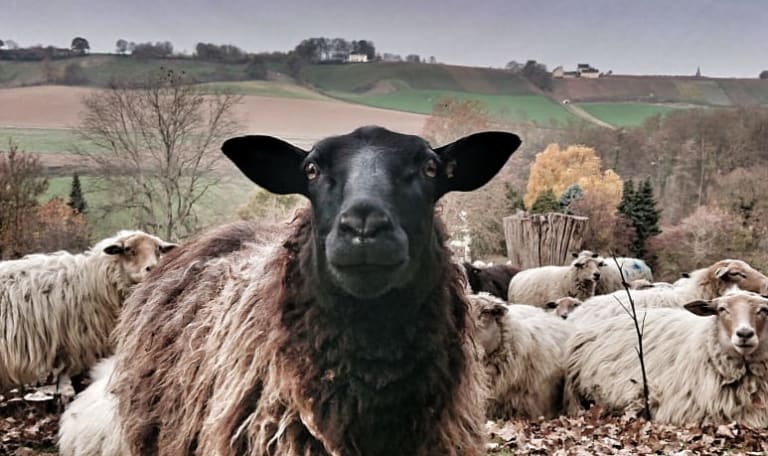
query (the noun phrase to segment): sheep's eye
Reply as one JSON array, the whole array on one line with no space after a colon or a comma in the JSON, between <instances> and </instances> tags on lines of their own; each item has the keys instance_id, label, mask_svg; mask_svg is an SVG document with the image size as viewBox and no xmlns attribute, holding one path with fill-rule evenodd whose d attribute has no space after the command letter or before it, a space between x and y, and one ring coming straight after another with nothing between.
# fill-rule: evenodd
<instances>
[{"instance_id":1,"label":"sheep's eye","mask_svg":"<svg viewBox=\"0 0 768 456\"><path fill-rule=\"evenodd\" d=\"M741 272L735 271L733 272L729 272L728 275L732 277L745 278L746 278L746 274L745 274Z\"/></svg>"},{"instance_id":2,"label":"sheep's eye","mask_svg":"<svg viewBox=\"0 0 768 456\"><path fill-rule=\"evenodd\" d=\"M580 269L584 267L585 265L581 263L577 263L573 265L575 266L575 267Z\"/></svg>"},{"instance_id":3,"label":"sheep's eye","mask_svg":"<svg viewBox=\"0 0 768 456\"><path fill-rule=\"evenodd\" d=\"M436 177L438 171L438 167L437 163L434 159L430 159L425 162L423 169L423 172L426 177L432 178Z\"/></svg>"},{"instance_id":4,"label":"sheep's eye","mask_svg":"<svg viewBox=\"0 0 768 456\"><path fill-rule=\"evenodd\" d=\"M598 265L598 267L602 267L600 268L607 266L605 262L600 262Z\"/></svg>"},{"instance_id":5,"label":"sheep's eye","mask_svg":"<svg viewBox=\"0 0 768 456\"><path fill-rule=\"evenodd\" d=\"M728 313L728 309L725 307L718 307L717 310L718 313L721 314L726 314Z\"/></svg>"},{"instance_id":6,"label":"sheep's eye","mask_svg":"<svg viewBox=\"0 0 768 456\"><path fill-rule=\"evenodd\" d=\"M574 309L576 307L578 307L582 304L578 302L576 303L574 303L573 305Z\"/></svg>"},{"instance_id":7,"label":"sheep's eye","mask_svg":"<svg viewBox=\"0 0 768 456\"><path fill-rule=\"evenodd\" d=\"M558 305L554 302L549 302L546 304L548 308L553 309L555 309L557 306Z\"/></svg>"},{"instance_id":8,"label":"sheep's eye","mask_svg":"<svg viewBox=\"0 0 768 456\"><path fill-rule=\"evenodd\" d=\"M758 313L763 316L768 316L768 307L761 307Z\"/></svg>"},{"instance_id":9,"label":"sheep's eye","mask_svg":"<svg viewBox=\"0 0 768 456\"><path fill-rule=\"evenodd\" d=\"M317 178L319 174L318 166L313 163L310 163L306 165L305 170L306 175L308 180L313 180Z\"/></svg>"}]
</instances>

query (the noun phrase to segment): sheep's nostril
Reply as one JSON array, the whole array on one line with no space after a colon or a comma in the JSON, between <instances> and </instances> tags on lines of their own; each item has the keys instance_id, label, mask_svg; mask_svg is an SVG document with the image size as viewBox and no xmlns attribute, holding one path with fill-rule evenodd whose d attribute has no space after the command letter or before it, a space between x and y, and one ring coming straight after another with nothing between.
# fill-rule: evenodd
<instances>
[{"instance_id":1,"label":"sheep's nostril","mask_svg":"<svg viewBox=\"0 0 768 456\"><path fill-rule=\"evenodd\" d=\"M600 278L601 274L599 273L594 273L593 276L595 280L601 279Z\"/></svg>"},{"instance_id":2,"label":"sheep's nostril","mask_svg":"<svg viewBox=\"0 0 768 456\"><path fill-rule=\"evenodd\" d=\"M753 337L755 333L754 330L747 328L743 328L738 330L737 329L736 335L737 333L737 336L743 339L749 339Z\"/></svg>"}]
</instances>

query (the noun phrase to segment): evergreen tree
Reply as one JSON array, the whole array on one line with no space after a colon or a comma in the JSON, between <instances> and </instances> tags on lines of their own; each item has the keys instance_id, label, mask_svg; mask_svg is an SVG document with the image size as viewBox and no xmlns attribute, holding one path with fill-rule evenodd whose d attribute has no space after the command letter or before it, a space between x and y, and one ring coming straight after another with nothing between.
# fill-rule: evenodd
<instances>
[{"instance_id":1,"label":"evergreen tree","mask_svg":"<svg viewBox=\"0 0 768 456\"><path fill-rule=\"evenodd\" d=\"M628 220L635 231L635 238L632 245L632 254L638 257L642 257L646 254L645 245L647 239L660 233L658 224L660 216L660 212L657 208L653 193L653 189L650 180L646 180L639 184L635 190L633 180L628 180L624 183L622 199L618 207L619 213Z\"/></svg>"},{"instance_id":2,"label":"evergreen tree","mask_svg":"<svg viewBox=\"0 0 768 456\"><path fill-rule=\"evenodd\" d=\"M69 198L68 206L78 213L83 214L87 213L87 204L82 193L81 185L78 174L74 172L73 176Z\"/></svg>"},{"instance_id":3,"label":"evergreen tree","mask_svg":"<svg viewBox=\"0 0 768 456\"><path fill-rule=\"evenodd\" d=\"M506 201L508 205L507 210L509 213L513 213L519 210L525 210L523 198L520 194L512 185L507 182L504 183L505 189L505 195Z\"/></svg>"},{"instance_id":4,"label":"evergreen tree","mask_svg":"<svg viewBox=\"0 0 768 456\"><path fill-rule=\"evenodd\" d=\"M648 238L660 234L660 229L658 224L660 217L660 212L657 207L653 194L653 188L650 179L646 179L643 183L639 185L633 199L633 213L636 214L633 225L636 231L636 239L633 246L634 254L641 258L645 253L645 244Z\"/></svg>"},{"instance_id":5,"label":"evergreen tree","mask_svg":"<svg viewBox=\"0 0 768 456\"><path fill-rule=\"evenodd\" d=\"M635 196L634 183L632 179L627 179L623 184L622 197L620 202L618 208L619 213L629 220L632 220L632 215L634 198Z\"/></svg>"},{"instance_id":6,"label":"evergreen tree","mask_svg":"<svg viewBox=\"0 0 768 456\"><path fill-rule=\"evenodd\" d=\"M564 191L560 197L559 202L561 212L568 214L570 214L569 206L573 201L577 200L582 197L584 192L578 184L572 184Z\"/></svg>"},{"instance_id":7,"label":"evergreen tree","mask_svg":"<svg viewBox=\"0 0 768 456\"><path fill-rule=\"evenodd\" d=\"M560 212L560 205L555 193L551 189L547 189L539 194L532 206L530 212L534 214L540 214L552 212Z\"/></svg>"}]
</instances>

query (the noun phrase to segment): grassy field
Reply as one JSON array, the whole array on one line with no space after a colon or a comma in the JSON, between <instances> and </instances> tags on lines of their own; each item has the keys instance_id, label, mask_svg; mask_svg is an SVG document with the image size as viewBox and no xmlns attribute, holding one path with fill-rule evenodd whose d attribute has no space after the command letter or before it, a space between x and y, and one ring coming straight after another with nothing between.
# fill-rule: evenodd
<instances>
[{"instance_id":1,"label":"grassy field","mask_svg":"<svg viewBox=\"0 0 768 456\"><path fill-rule=\"evenodd\" d=\"M200 82L241 80L248 79L244 71L246 64L230 64L200 61L189 59L139 59L121 56L107 55L90 55L67 59L50 61L47 73L43 62L22 62L0 61L0 86L12 87L43 84L49 82L49 76L61 79L67 65L77 63L82 67L88 85L104 87L115 80L141 81L150 72L164 68L182 72Z\"/></svg>"},{"instance_id":2,"label":"grassy field","mask_svg":"<svg viewBox=\"0 0 768 456\"><path fill-rule=\"evenodd\" d=\"M431 114L434 103L442 98L450 97L462 100L477 100L484 104L491 113L503 119L515 121L528 120L541 124L548 124L553 120L557 122L563 122L574 118L568 111L544 96L534 95L492 95L442 90L416 90L405 88L390 93L380 94L366 94L362 95L337 92L328 92L333 96L351 102L383 108L425 114Z\"/></svg>"},{"instance_id":3,"label":"grassy field","mask_svg":"<svg viewBox=\"0 0 768 456\"><path fill-rule=\"evenodd\" d=\"M334 92L361 93L374 90L383 83L390 81L404 85L412 89L423 90L457 91L486 94L530 94L531 90L526 81L519 77L504 70L415 63L373 63L371 64L345 65L310 65L305 69L304 76L307 82L324 91Z\"/></svg>"},{"instance_id":4,"label":"grassy field","mask_svg":"<svg viewBox=\"0 0 768 456\"><path fill-rule=\"evenodd\" d=\"M680 108L668 106L652 104L638 103L579 103L578 106L582 108L590 114L603 121L615 126L636 126L640 125L649 117L659 114L665 114Z\"/></svg>"},{"instance_id":5,"label":"grassy field","mask_svg":"<svg viewBox=\"0 0 768 456\"><path fill-rule=\"evenodd\" d=\"M104 187L108 184L102 178L90 176L81 176L81 186L85 200L89 208L87 218L93 230L93 238L97 239L114 234L117 230L137 228L129 212L125 210L107 210L113 200L114 195L109 188ZM256 188L243 176L233 176L225 179L211 188L200 200L197 206L197 211L201 227L209 227L234 218L238 207L246 203L250 194ZM58 176L48 178L49 185L47 191L38 199L43 204L56 196L68 201L71 188L72 176Z\"/></svg>"},{"instance_id":6,"label":"grassy field","mask_svg":"<svg viewBox=\"0 0 768 456\"><path fill-rule=\"evenodd\" d=\"M20 150L30 152L47 154L68 153L72 153L75 147L94 152L98 151L98 149L79 138L74 130L66 129L39 129L17 128L0 128L0 150L6 150L10 140L18 145Z\"/></svg>"},{"instance_id":7,"label":"grassy field","mask_svg":"<svg viewBox=\"0 0 768 456\"><path fill-rule=\"evenodd\" d=\"M319 93L298 85L284 82L270 81L237 81L233 82L213 82L200 84L199 87L205 92L219 92L223 91L248 96L260 96L301 99L326 100L327 98Z\"/></svg>"}]
</instances>

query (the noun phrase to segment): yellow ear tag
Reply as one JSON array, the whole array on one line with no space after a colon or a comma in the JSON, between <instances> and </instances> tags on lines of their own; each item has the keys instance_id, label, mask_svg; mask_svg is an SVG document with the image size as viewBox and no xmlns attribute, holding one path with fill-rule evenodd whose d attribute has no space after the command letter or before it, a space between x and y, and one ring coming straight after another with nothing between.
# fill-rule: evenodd
<instances>
[{"instance_id":1,"label":"yellow ear tag","mask_svg":"<svg viewBox=\"0 0 768 456\"><path fill-rule=\"evenodd\" d=\"M449 179L454 177L454 173L456 165L456 163L453 159L446 164L445 170L445 174Z\"/></svg>"}]
</instances>

